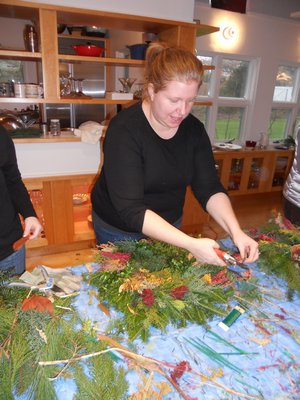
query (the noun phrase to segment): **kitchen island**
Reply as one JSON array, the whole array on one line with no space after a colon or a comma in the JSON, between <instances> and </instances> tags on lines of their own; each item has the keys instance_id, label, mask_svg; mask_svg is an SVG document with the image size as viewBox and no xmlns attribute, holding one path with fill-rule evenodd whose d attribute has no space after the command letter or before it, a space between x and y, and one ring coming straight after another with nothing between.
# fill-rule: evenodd
<instances>
[{"instance_id":1,"label":"kitchen island","mask_svg":"<svg viewBox=\"0 0 300 400\"><path fill-rule=\"evenodd\" d=\"M27 247L30 255L46 254L89 247L94 244L94 235L90 221L91 207L89 195L94 180L98 173L101 166L101 139L95 144L82 142L80 137L75 136L72 132L63 132L60 136L46 135L34 138L18 138L14 139L19 168L39 218L44 227L44 231L41 238L28 242Z\"/></svg>"}]
</instances>

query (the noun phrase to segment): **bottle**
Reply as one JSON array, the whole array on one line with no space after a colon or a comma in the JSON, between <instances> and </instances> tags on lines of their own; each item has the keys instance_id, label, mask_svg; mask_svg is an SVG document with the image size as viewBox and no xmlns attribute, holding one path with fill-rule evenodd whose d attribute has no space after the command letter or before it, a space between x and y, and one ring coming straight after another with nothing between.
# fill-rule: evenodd
<instances>
[{"instance_id":1,"label":"bottle","mask_svg":"<svg viewBox=\"0 0 300 400\"><path fill-rule=\"evenodd\" d=\"M266 132L262 132L261 134L260 132L260 136L259 145L260 149L266 149L268 147L269 143L269 137L267 133Z\"/></svg>"},{"instance_id":2,"label":"bottle","mask_svg":"<svg viewBox=\"0 0 300 400\"><path fill-rule=\"evenodd\" d=\"M51 119L50 122L50 133L54 136L59 136L61 134L60 121L57 119Z\"/></svg>"},{"instance_id":3,"label":"bottle","mask_svg":"<svg viewBox=\"0 0 300 400\"><path fill-rule=\"evenodd\" d=\"M27 51L34 52L38 52L38 40L37 33L34 26L32 25L26 24L24 30L24 38L25 50Z\"/></svg>"}]
</instances>

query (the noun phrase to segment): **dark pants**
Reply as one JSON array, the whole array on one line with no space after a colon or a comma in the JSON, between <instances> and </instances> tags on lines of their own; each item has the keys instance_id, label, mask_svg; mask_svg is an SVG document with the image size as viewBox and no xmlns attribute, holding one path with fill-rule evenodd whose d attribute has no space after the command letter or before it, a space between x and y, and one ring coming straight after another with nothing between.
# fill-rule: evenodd
<instances>
[{"instance_id":1,"label":"dark pants","mask_svg":"<svg viewBox=\"0 0 300 400\"><path fill-rule=\"evenodd\" d=\"M110 242L124 241L128 240L133 241L137 241L143 239L147 239L147 237L141 233L129 232L124 231L116 228L110 225L105 222L92 210L92 217L93 227L95 232L97 244L104 244ZM182 220L181 218L173 224L175 227L180 228Z\"/></svg>"},{"instance_id":2,"label":"dark pants","mask_svg":"<svg viewBox=\"0 0 300 400\"><path fill-rule=\"evenodd\" d=\"M300 226L300 208L295 205L286 199L284 197L283 202L284 216L292 223L295 225Z\"/></svg>"}]
</instances>

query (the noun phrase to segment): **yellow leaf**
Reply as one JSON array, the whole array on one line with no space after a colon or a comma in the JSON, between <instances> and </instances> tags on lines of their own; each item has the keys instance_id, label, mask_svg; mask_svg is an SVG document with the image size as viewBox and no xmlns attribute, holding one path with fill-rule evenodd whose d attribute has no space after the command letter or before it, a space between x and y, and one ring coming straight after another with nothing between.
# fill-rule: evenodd
<instances>
[{"instance_id":1,"label":"yellow leaf","mask_svg":"<svg viewBox=\"0 0 300 400\"><path fill-rule=\"evenodd\" d=\"M178 308L176 309L181 310L185 308L185 303L183 301L179 300L174 300L173 305L174 303L175 308Z\"/></svg>"}]
</instances>

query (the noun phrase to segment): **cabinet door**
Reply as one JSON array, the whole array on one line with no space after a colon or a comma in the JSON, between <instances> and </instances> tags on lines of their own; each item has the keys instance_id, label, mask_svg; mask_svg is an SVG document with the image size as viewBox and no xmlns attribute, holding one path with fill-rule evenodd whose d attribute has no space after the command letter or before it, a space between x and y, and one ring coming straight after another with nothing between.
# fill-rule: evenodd
<instances>
[{"instance_id":1,"label":"cabinet door","mask_svg":"<svg viewBox=\"0 0 300 400\"><path fill-rule=\"evenodd\" d=\"M90 195L93 184L95 177L89 175L72 181L72 201L73 209L74 231L74 241L78 241L95 239L92 223L92 207L90 199Z\"/></svg>"},{"instance_id":2,"label":"cabinet door","mask_svg":"<svg viewBox=\"0 0 300 400\"><path fill-rule=\"evenodd\" d=\"M26 245L27 248L34 248L48 245L48 240L46 234L46 222L44 214L44 195L43 188L41 182L36 182L38 181L32 182L28 181L26 185L30 199L33 205L39 220L42 225L43 229L39 238L32 240L28 241Z\"/></svg>"},{"instance_id":3,"label":"cabinet door","mask_svg":"<svg viewBox=\"0 0 300 400\"><path fill-rule=\"evenodd\" d=\"M293 159L293 153L291 152L285 152L283 153L277 153L274 155L273 170L271 185L272 192L273 191L282 190L282 188L288 175Z\"/></svg>"}]
</instances>

